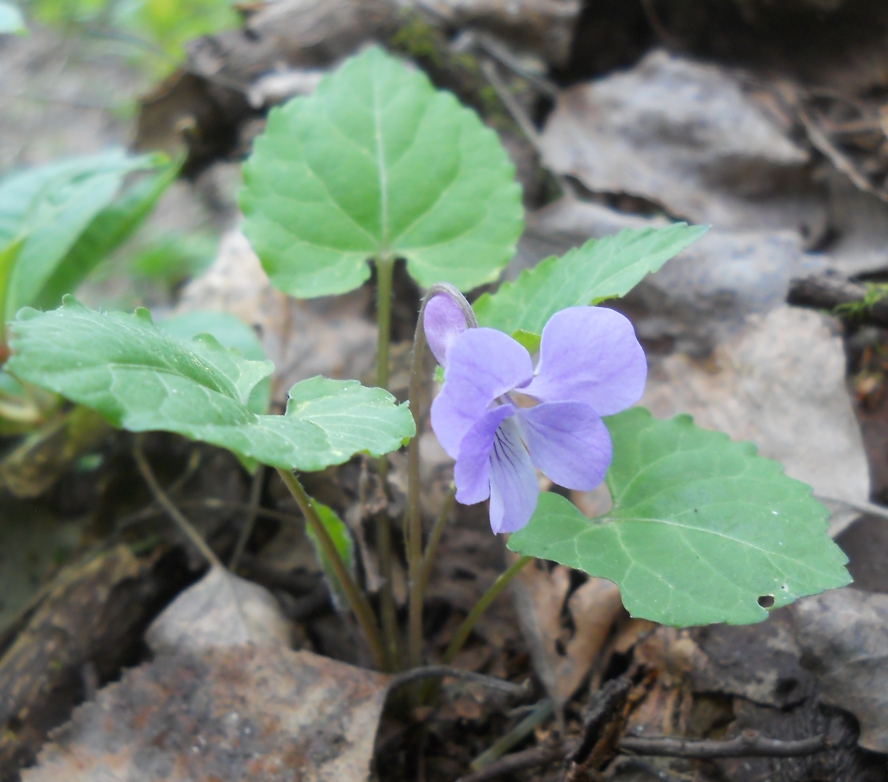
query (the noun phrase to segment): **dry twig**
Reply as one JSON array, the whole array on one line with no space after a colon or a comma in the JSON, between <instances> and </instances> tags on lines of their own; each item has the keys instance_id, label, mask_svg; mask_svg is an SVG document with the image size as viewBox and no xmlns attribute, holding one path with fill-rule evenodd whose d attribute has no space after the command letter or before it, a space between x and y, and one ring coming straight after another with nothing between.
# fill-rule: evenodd
<instances>
[{"instance_id":1,"label":"dry twig","mask_svg":"<svg viewBox=\"0 0 888 782\"><path fill-rule=\"evenodd\" d=\"M693 740L671 737L624 737L619 744L619 751L629 753L665 757L680 757L706 759L742 757L793 757L814 754L830 747L827 735L821 735L799 740L781 740L760 736L757 732L749 730L734 738L726 740Z\"/></svg>"}]
</instances>

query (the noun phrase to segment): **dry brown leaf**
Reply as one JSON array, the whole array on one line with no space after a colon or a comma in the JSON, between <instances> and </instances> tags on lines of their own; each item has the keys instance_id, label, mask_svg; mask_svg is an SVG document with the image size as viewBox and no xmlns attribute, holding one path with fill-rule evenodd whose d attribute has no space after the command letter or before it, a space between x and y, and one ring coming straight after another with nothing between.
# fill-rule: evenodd
<instances>
[{"instance_id":1,"label":"dry brown leaf","mask_svg":"<svg viewBox=\"0 0 888 782\"><path fill-rule=\"evenodd\" d=\"M104 689L94 701L78 709L71 722L54 733L53 740L41 753L37 767L23 772L23 782L113 782L242 782L246 780L273 782L365 782L369 776L377 726L386 697L388 677L305 652L276 647L231 647L198 654L163 655L154 663L129 671L120 682Z\"/></svg>"},{"instance_id":2,"label":"dry brown leaf","mask_svg":"<svg viewBox=\"0 0 888 782\"><path fill-rule=\"evenodd\" d=\"M655 51L633 68L562 92L541 138L545 163L558 173L577 176L590 191L631 194L661 204L674 216L731 230L796 229L806 235L821 235L826 221L825 200L809 180L804 168L809 155L790 140L785 132L743 93L739 80L726 69Z\"/></svg>"},{"instance_id":3,"label":"dry brown leaf","mask_svg":"<svg viewBox=\"0 0 888 782\"><path fill-rule=\"evenodd\" d=\"M690 684L691 671L700 666L704 658L688 631L670 627L660 627L636 646L634 656L636 662L657 671L657 676L651 689L643 701L632 713L627 724L627 732L657 735L685 735L693 703L693 695Z\"/></svg>"},{"instance_id":4,"label":"dry brown leaf","mask_svg":"<svg viewBox=\"0 0 888 782\"><path fill-rule=\"evenodd\" d=\"M803 669L800 663L801 652L793 634L791 609L785 608L773 612L767 621L759 624L742 626L716 625L695 629L692 633L701 651L691 675L694 691L698 693L719 693L736 695L758 704L780 709L787 710L816 695L818 689L815 677Z\"/></svg>"},{"instance_id":5,"label":"dry brown leaf","mask_svg":"<svg viewBox=\"0 0 888 782\"><path fill-rule=\"evenodd\" d=\"M583 4L576 0L489 0L409 0L408 5L418 6L421 10L430 9L453 29L463 27L484 30L494 33L511 46L526 53L542 56L551 64L561 67L567 66L570 55L574 32Z\"/></svg>"},{"instance_id":6,"label":"dry brown leaf","mask_svg":"<svg viewBox=\"0 0 888 782\"><path fill-rule=\"evenodd\" d=\"M588 674L607 638L612 626L622 609L619 591L615 584L604 579L591 578L567 598L570 587L571 570L563 566L557 566L550 572L533 562L513 580L512 590L522 629L528 644L535 668L557 710L562 709ZM561 623L566 599L566 607L573 624L573 633Z\"/></svg>"},{"instance_id":7,"label":"dry brown leaf","mask_svg":"<svg viewBox=\"0 0 888 782\"><path fill-rule=\"evenodd\" d=\"M843 588L800 600L794 606L797 639L802 649L806 666L818 677L822 690L822 700L851 712L860 722L859 746L876 752L888 753L888 616L888 595L862 592L851 588Z\"/></svg>"}]
</instances>

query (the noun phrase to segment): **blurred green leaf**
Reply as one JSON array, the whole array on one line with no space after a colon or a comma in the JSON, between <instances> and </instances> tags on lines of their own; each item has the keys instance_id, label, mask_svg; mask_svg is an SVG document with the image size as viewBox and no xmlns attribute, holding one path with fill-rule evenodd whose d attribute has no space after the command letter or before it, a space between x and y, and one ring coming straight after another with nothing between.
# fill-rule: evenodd
<instances>
[{"instance_id":1,"label":"blurred green leaf","mask_svg":"<svg viewBox=\"0 0 888 782\"><path fill-rule=\"evenodd\" d=\"M353 538L349 529L332 509L312 498L312 503L323 525L333 541L334 545L349 573L354 577L355 573L354 550ZM325 555L316 535L310 525L306 525L305 531L314 548L316 556L323 569L330 594L338 611L347 613L349 605L348 599L340 583L330 562Z\"/></svg>"},{"instance_id":2,"label":"blurred green leaf","mask_svg":"<svg viewBox=\"0 0 888 782\"><path fill-rule=\"evenodd\" d=\"M5 34L27 34L28 31L24 21L24 17L18 7L8 2L4 2L0 1L0 35Z\"/></svg>"},{"instance_id":3,"label":"blurred green leaf","mask_svg":"<svg viewBox=\"0 0 888 782\"><path fill-rule=\"evenodd\" d=\"M136 277L159 282L171 287L200 273L212 263L217 249L218 242L215 236L202 233L191 233L169 232L162 236L138 241L137 247L128 248L127 261L127 272Z\"/></svg>"},{"instance_id":4,"label":"blurred green leaf","mask_svg":"<svg viewBox=\"0 0 888 782\"><path fill-rule=\"evenodd\" d=\"M56 293L68 272L60 269L84 235L91 231L93 224L116 199L126 175L134 171L155 169L165 164L165 157L153 155L131 157L118 149L96 155L68 159L12 175L0 181L0 252L5 254L14 243L20 242L21 246L9 265L3 290L0 294L4 307L3 314L7 320L21 307L40 301L47 286ZM72 260L74 268L70 273L70 282L79 281L79 270L93 262L87 249L102 243L97 233L77 251ZM111 240L118 238L115 234L118 230L124 234L134 226L121 214L109 215L99 221L112 232ZM57 282L53 280L57 274L62 275Z\"/></svg>"},{"instance_id":5,"label":"blurred green leaf","mask_svg":"<svg viewBox=\"0 0 888 782\"><path fill-rule=\"evenodd\" d=\"M171 61L180 60L184 57L184 44L196 37L239 26L240 18L231 0L29 0L28 5L32 16L42 23L60 26L100 23L109 30L127 33L153 44L164 51ZM157 64L157 57L152 55L152 64Z\"/></svg>"},{"instance_id":6,"label":"blurred green leaf","mask_svg":"<svg viewBox=\"0 0 888 782\"><path fill-rule=\"evenodd\" d=\"M181 164L172 162L146 175L128 188L107 207L101 211L79 237L58 266L54 274L45 284L40 294L31 305L41 309L50 309L58 306L64 294L73 293L98 264L120 246L138 229L154 208L163 192L178 176Z\"/></svg>"}]
</instances>

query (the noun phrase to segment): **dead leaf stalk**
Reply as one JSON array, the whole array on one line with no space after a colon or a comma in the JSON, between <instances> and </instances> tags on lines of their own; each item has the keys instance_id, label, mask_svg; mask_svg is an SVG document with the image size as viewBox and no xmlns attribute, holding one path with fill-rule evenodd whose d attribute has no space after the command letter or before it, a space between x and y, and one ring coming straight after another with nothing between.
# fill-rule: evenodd
<instances>
[{"instance_id":1,"label":"dead leaf stalk","mask_svg":"<svg viewBox=\"0 0 888 782\"><path fill-rule=\"evenodd\" d=\"M474 626L492 602L512 580L534 557L523 556L518 559L503 573L498 577L473 608L457 630L442 658L442 662L446 664L452 662L461 649L468 638Z\"/></svg>"},{"instance_id":2,"label":"dead leaf stalk","mask_svg":"<svg viewBox=\"0 0 888 782\"><path fill-rule=\"evenodd\" d=\"M245 520L229 562L229 568L232 572L236 572L238 565L255 526L255 522L258 517L262 491L264 485L265 465L259 465L252 479L248 508Z\"/></svg>"},{"instance_id":3,"label":"dead leaf stalk","mask_svg":"<svg viewBox=\"0 0 888 782\"><path fill-rule=\"evenodd\" d=\"M734 757L796 757L814 754L829 748L827 736L820 736L794 741L785 741L762 737L749 730L740 736L729 740L688 740L672 737L624 738L618 745L619 752L630 752L634 755L712 759ZM477 771L459 778L456 782L489 782L520 771L540 767L570 756L577 747L578 741L564 741L556 737L541 745L504 756ZM638 751L642 746L641 741L646 743L644 751Z\"/></svg>"},{"instance_id":4,"label":"dead leaf stalk","mask_svg":"<svg viewBox=\"0 0 888 782\"><path fill-rule=\"evenodd\" d=\"M219 498L205 498L203 499L182 501L177 506L181 508L201 508L213 510L229 510L250 511L250 503L226 500ZM162 514L163 510L157 508L152 504L119 520L117 524L118 528L123 529L138 524ZM302 525L303 521L302 517L295 514L263 507L258 507L256 516Z\"/></svg>"},{"instance_id":5,"label":"dead leaf stalk","mask_svg":"<svg viewBox=\"0 0 888 782\"><path fill-rule=\"evenodd\" d=\"M393 690L414 682L429 679L456 678L478 684L488 688L501 691L514 696L521 696L529 694L526 684L516 684L505 680L471 671L444 665L434 665L414 668L396 675L390 680L389 689Z\"/></svg>"},{"instance_id":6,"label":"dead leaf stalk","mask_svg":"<svg viewBox=\"0 0 888 782\"><path fill-rule=\"evenodd\" d=\"M546 765L560 759L564 754L564 747L559 739L539 746L505 756L482 769L459 778L456 782L488 782L521 771Z\"/></svg>"},{"instance_id":7,"label":"dead leaf stalk","mask_svg":"<svg viewBox=\"0 0 888 782\"><path fill-rule=\"evenodd\" d=\"M443 502L441 509L429 537L423 558L421 577L421 590L423 594L427 588L439 544L450 513L454 505L456 489L452 483Z\"/></svg>"},{"instance_id":8,"label":"dead leaf stalk","mask_svg":"<svg viewBox=\"0 0 888 782\"><path fill-rule=\"evenodd\" d=\"M314 508L311 499L294 474L286 469L278 468L278 474L293 497L316 536L352 609L365 637L375 664L379 669L387 668L387 656L380 632L372 609L366 597L349 573L339 554L334 543Z\"/></svg>"},{"instance_id":9,"label":"dead leaf stalk","mask_svg":"<svg viewBox=\"0 0 888 782\"><path fill-rule=\"evenodd\" d=\"M208 562L213 567L225 568L216 555L190 522L173 502L159 484L145 456L140 443L137 443L133 450L133 455L139 470L155 499L159 503L181 531Z\"/></svg>"},{"instance_id":10,"label":"dead leaf stalk","mask_svg":"<svg viewBox=\"0 0 888 782\"><path fill-rule=\"evenodd\" d=\"M544 155L539 133L527 115L498 74L495 63L489 60L481 63L483 74L495 91L503 104L539 156L542 165ZM576 190L566 178L562 175L550 170L551 174L565 197L576 197Z\"/></svg>"},{"instance_id":11,"label":"dead leaf stalk","mask_svg":"<svg viewBox=\"0 0 888 782\"><path fill-rule=\"evenodd\" d=\"M815 494L815 498L821 501L840 504L863 513L879 517L884 519L888 519L888 508L869 502L862 502L832 497L826 497Z\"/></svg>"}]
</instances>

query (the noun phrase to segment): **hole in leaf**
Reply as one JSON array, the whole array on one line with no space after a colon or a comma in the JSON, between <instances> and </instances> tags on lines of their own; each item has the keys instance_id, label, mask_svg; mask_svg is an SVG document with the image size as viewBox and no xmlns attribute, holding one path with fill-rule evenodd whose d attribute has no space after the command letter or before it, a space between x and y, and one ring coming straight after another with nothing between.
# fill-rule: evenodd
<instances>
[{"instance_id":1,"label":"hole in leaf","mask_svg":"<svg viewBox=\"0 0 888 782\"><path fill-rule=\"evenodd\" d=\"M773 595L763 595L758 598L757 602L760 606L764 608L769 608L773 606L775 602L775 599Z\"/></svg>"}]
</instances>

